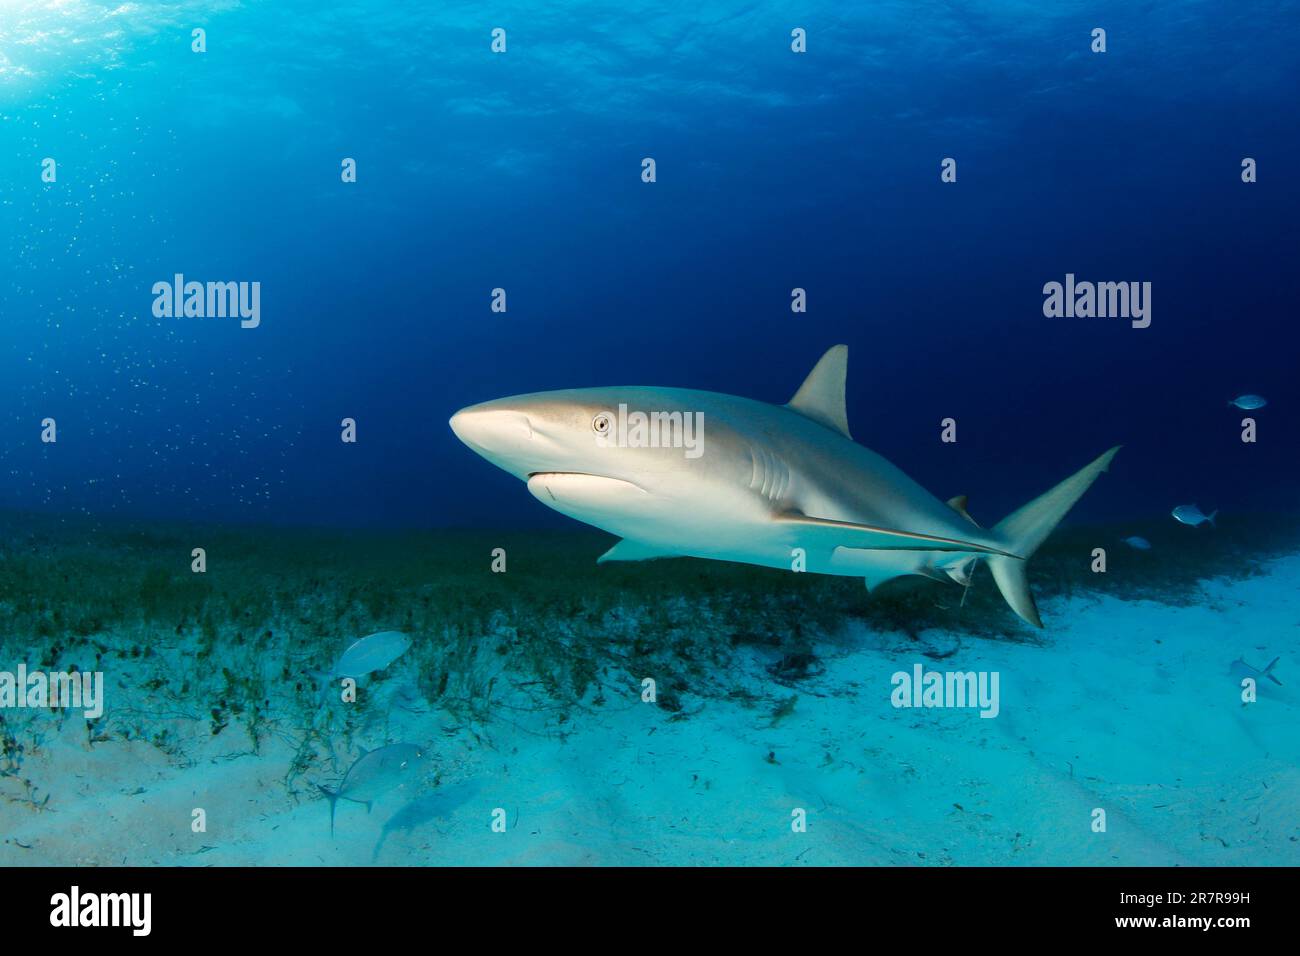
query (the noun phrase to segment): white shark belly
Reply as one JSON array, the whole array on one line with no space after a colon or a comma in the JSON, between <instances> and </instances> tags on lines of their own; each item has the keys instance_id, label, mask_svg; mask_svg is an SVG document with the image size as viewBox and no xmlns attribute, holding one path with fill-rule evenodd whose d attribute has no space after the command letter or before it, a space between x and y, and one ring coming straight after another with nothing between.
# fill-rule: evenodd
<instances>
[{"instance_id":1,"label":"white shark belly","mask_svg":"<svg viewBox=\"0 0 1300 956\"><path fill-rule=\"evenodd\" d=\"M723 493L685 498L650 491L634 481L585 474L543 473L530 476L527 486L536 498L556 511L620 537L656 547L666 553L705 557L725 553L773 554L777 538L765 524L766 515L756 502ZM766 535L771 541L760 541Z\"/></svg>"}]
</instances>

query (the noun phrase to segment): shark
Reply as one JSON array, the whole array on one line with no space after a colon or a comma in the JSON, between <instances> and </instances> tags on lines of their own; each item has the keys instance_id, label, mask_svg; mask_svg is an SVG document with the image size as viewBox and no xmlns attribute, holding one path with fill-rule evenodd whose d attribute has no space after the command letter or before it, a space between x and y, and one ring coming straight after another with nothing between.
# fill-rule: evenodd
<instances>
[{"instance_id":1,"label":"shark","mask_svg":"<svg viewBox=\"0 0 1300 956\"><path fill-rule=\"evenodd\" d=\"M896 577L918 575L968 586L976 563L984 561L1009 607L1032 627L1044 626L1026 577L1026 562L1119 452L1118 445L991 527L981 527L969 513L965 495L942 502L881 455L852 440L845 401L848 347L836 344L823 355L787 404L777 405L733 395L675 387L621 386L553 390L501 398L463 408L449 419L454 435L483 458L524 482L537 500L557 511L622 539L597 559L599 563L682 557L719 560L863 579L869 591Z\"/></svg>"}]
</instances>

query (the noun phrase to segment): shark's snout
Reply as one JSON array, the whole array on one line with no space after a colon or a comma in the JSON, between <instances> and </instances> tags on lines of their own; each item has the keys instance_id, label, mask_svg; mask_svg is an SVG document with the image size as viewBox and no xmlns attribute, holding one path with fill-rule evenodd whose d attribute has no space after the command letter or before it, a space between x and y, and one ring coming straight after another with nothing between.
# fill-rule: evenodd
<instances>
[{"instance_id":1,"label":"shark's snout","mask_svg":"<svg viewBox=\"0 0 1300 956\"><path fill-rule=\"evenodd\" d=\"M461 441L475 450L500 453L516 451L532 439L533 430L527 415L517 411L479 405L462 409L451 417L449 424L453 431Z\"/></svg>"}]
</instances>

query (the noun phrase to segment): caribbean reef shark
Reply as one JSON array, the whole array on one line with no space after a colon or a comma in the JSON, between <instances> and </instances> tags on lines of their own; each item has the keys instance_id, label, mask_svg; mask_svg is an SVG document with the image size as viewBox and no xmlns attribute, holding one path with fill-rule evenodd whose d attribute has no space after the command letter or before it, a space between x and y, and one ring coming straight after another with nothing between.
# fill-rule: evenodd
<instances>
[{"instance_id":1,"label":"caribbean reef shark","mask_svg":"<svg viewBox=\"0 0 1300 956\"><path fill-rule=\"evenodd\" d=\"M1117 454L1116 447L987 530L968 515L965 496L941 502L884 458L851 440L844 399L848 348L838 344L822 357L789 403L781 407L737 396L688 389L628 386L558 390L504 398L467 407L451 417L450 426L460 440L490 462L526 482L531 493L550 508L623 538L598 561L630 561L685 556L863 578L868 589L905 574L967 583L976 560L986 561L1005 600L1022 619L1037 627L1043 626L1025 576L1026 561Z\"/></svg>"}]
</instances>

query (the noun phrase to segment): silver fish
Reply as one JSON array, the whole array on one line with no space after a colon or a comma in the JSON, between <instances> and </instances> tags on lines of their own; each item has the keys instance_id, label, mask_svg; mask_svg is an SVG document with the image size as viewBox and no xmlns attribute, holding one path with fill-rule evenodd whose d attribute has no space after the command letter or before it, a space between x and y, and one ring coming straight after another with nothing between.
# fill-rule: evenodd
<instances>
[{"instance_id":1,"label":"silver fish","mask_svg":"<svg viewBox=\"0 0 1300 956\"><path fill-rule=\"evenodd\" d=\"M1151 549L1151 545L1149 541L1139 536L1131 536L1123 539L1123 543L1136 550L1146 551Z\"/></svg>"},{"instance_id":2,"label":"silver fish","mask_svg":"<svg viewBox=\"0 0 1300 956\"><path fill-rule=\"evenodd\" d=\"M1265 407L1267 404L1267 400L1261 396L1252 394L1244 394L1228 402L1228 406L1235 406L1243 410L1253 410Z\"/></svg>"},{"instance_id":3,"label":"silver fish","mask_svg":"<svg viewBox=\"0 0 1300 956\"><path fill-rule=\"evenodd\" d=\"M436 819L445 819L479 792L481 784L473 779L445 786L416 798L394 813L385 823L372 854L372 862L376 860L383 845L390 834L399 831L410 831L427 824Z\"/></svg>"},{"instance_id":4,"label":"silver fish","mask_svg":"<svg viewBox=\"0 0 1300 956\"><path fill-rule=\"evenodd\" d=\"M1263 678L1267 678L1277 685L1282 686L1282 682L1272 674L1272 670L1280 658L1274 658L1262 671L1246 663L1243 658L1239 657L1230 664L1228 673L1239 681L1248 677L1253 678L1258 686Z\"/></svg>"},{"instance_id":5,"label":"silver fish","mask_svg":"<svg viewBox=\"0 0 1300 956\"><path fill-rule=\"evenodd\" d=\"M332 678L344 677L358 678L385 668L409 649L411 641L405 633L393 631L384 631L369 635L354 642L346 648L333 667Z\"/></svg>"},{"instance_id":6,"label":"silver fish","mask_svg":"<svg viewBox=\"0 0 1300 956\"><path fill-rule=\"evenodd\" d=\"M414 778L424 751L415 744L397 743L365 753L353 763L336 789L332 791L318 784L318 789L330 800L331 824L331 835L333 835L337 800L343 799L364 804L369 812L373 801L383 794Z\"/></svg>"},{"instance_id":7,"label":"silver fish","mask_svg":"<svg viewBox=\"0 0 1300 956\"><path fill-rule=\"evenodd\" d=\"M1181 523L1195 527L1207 522L1213 527L1217 527L1215 520L1219 510L1212 511L1209 515L1204 515L1196 504L1176 506L1171 513L1174 518Z\"/></svg>"}]
</instances>

